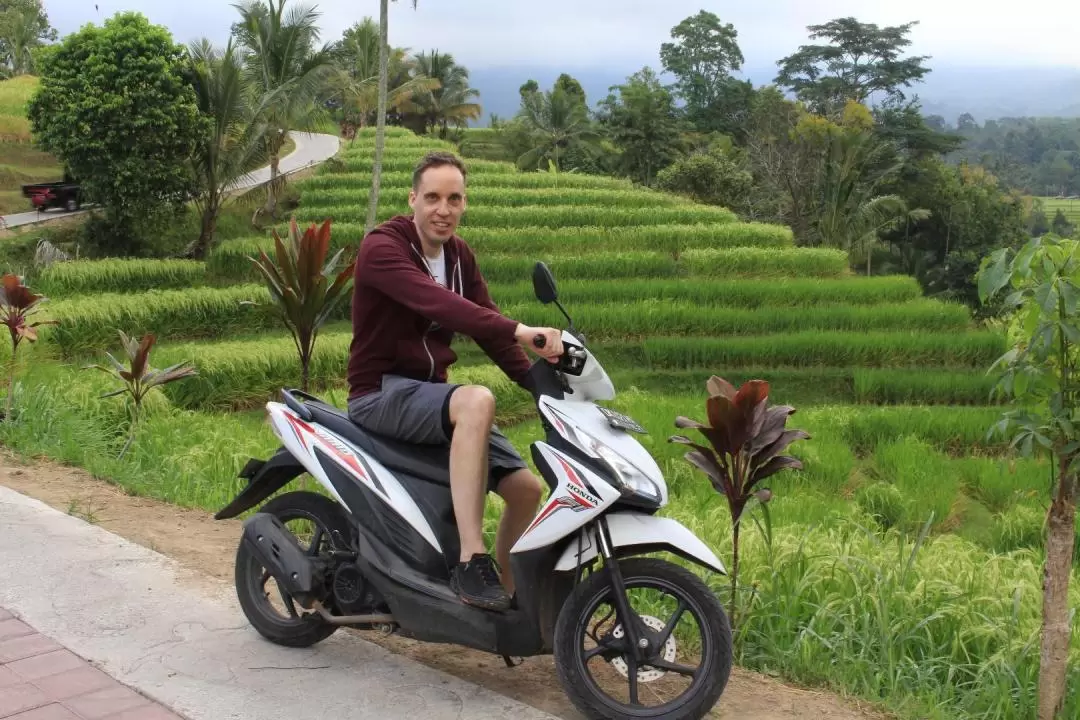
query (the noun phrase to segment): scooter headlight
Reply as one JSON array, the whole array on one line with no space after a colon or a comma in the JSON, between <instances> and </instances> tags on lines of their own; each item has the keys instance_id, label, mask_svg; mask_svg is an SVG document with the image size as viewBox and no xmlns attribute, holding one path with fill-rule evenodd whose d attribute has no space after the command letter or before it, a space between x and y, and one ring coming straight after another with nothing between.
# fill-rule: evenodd
<instances>
[{"instance_id":1,"label":"scooter headlight","mask_svg":"<svg viewBox=\"0 0 1080 720\"><path fill-rule=\"evenodd\" d=\"M640 470L608 446L584 432L578 431L584 442L584 450L593 457L603 461L608 466L619 483L616 487L626 495L638 495L654 503L660 503L662 498L660 490L655 483Z\"/></svg>"}]
</instances>

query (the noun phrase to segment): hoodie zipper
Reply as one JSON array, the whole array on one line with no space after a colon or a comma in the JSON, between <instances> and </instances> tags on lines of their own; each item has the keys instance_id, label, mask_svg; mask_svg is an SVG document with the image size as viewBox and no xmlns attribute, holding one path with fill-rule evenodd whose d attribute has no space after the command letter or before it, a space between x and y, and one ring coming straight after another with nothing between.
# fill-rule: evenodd
<instances>
[{"instance_id":1,"label":"hoodie zipper","mask_svg":"<svg viewBox=\"0 0 1080 720\"><path fill-rule=\"evenodd\" d=\"M422 335L422 343L429 358L429 371L428 382L433 379L435 367L435 362L433 356L427 343L427 338L434 323L429 321L429 325ZM455 260L454 270L450 275L450 282L452 292L453 290L454 280L456 276L458 288L456 292L463 296L463 284L460 277L460 260ZM428 266L425 257L417 250L415 246L410 244L413 251L421 260L424 271L434 280L435 279Z\"/></svg>"}]
</instances>

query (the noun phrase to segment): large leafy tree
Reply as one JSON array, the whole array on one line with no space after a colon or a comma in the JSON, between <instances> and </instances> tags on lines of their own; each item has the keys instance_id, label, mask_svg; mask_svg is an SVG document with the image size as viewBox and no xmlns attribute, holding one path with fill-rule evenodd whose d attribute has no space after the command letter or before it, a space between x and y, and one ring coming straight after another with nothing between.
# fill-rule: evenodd
<instances>
[{"instance_id":1,"label":"large leafy tree","mask_svg":"<svg viewBox=\"0 0 1080 720\"><path fill-rule=\"evenodd\" d=\"M680 127L673 95L669 88L661 84L655 72L648 66L626 79L625 83L610 88L613 92L600 102L599 119L619 151L619 167L621 173L648 186L654 183L657 173L678 157L681 142Z\"/></svg>"},{"instance_id":2,"label":"large leafy tree","mask_svg":"<svg viewBox=\"0 0 1080 720\"><path fill-rule=\"evenodd\" d=\"M380 0L379 41L379 68L378 95L376 117L376 137L372 176L372 188L369 194L369 205L365 225L365 233L374 228L377 215L383 156L385 147L385 129L387 108L389 76L388 11L389 0ZM412 6L415 11L418 0L412 0Z\"/></svg>"},{"instance_id":3,"label":"large leafy tree","mask_svg":"<svg viewBox=\"0 0 1080 720\"><path fill-rule=\"evenodd\" d=\"M808 26L811 39L827 38L828 44L802 45L798 51L780 61L780 70L775 80L777 84L790 90L814 111L827 116L840 113L848 101L865 102L880 94L885 102L895 103L906 99L903 89L922 79L930 70L924 65L927 56L901 57L911 42L907 36L915 22L894 26L881 27L872 23L862 23L852 17L844 17L822 24Z\"/></svg>"},{"instance_id":4,"label":"large leafy tree","mask_svg":"<svg viewBox=\"0 0 1080 720\"><path fill-rule=\"evenodd\" d=\"M266 146L264 142L265 128L261 120L263 97L250 86L244 71L244 58L231 39L223 52L215 48L208 40L204 39L190 45L191 77L200 112L210 121L210 129L201 139L191 156L191 164L198 186L195 202L201 214L200 236L187 250L188 256L202 259L210 248L216 228L218 214L227 194L237 179L245 175L247 170L264 159Z\"/></svg>"},{"instance_id":5,"label":"large leafy tree","mask_svg":"<svg viewBox=\"0 0 1080 720\"><path fill-rule=\"evenodd\" d=\"M479 91L470 86L468 70L455 62L451 54L432 51L431 53L421 52L415 56L416 70L419 76L436 81L429 89L414 94L413 99L405 104L405 112L415 114L418 121L415 129L425 133L439 131L440 136L445 138L450 124L460 128L470 120L478 120L482 113L482 106L473 100L479 96Z\"/></svg>"},{"instance_id":6,"label":"large leafy tree","mask_svg":"<svg viewBox=\"0 0 1080 720\"><path fill-rule=\"evenodd\" d=\"M57 31L51 27L46 11L41 0L0 0L0 77L21 75L34 71L33 50L43 44L57 39Z\"/></svg>"},{"instance_id":7,"label":"large leafy tree","mask_svg":"<svg viewBox=\"0 0 1080 720\"><path fill-rule=\"evenodd\" d=\"M180 210L193 191L193 180L188 161L207 133L207 122L199 111L195 92L189 81L184 48L174 43L167 29L152 24L139 13L119 13L101 26L87 25L42 53L41 84L27 106L32 129L43 149L56 155L80 181L86 198L100 203L104 211L109 252L132 253L138 249L139 230L145 221L165 209Z\"/></svg>"},{"instance_id":8,"label":"large leafy tree","mask_svg":"<svg viewBox=\"0 0 1080 720\"><path fill-rule=\"evenodd\" d=\"M242 18L233 28L234 34L247 52L247 69L251 85L265 100L260 119L265 123L264 144L270 163L271 177L267 187L267 199L263 211L271 215L275 214L279 195L283 185L279 171L280 153L289 132L295 130L313 131L327 113L314 101L323 91L336 69L333 59L333 48L329 45L319 46L319 30L317 22L321 14L309 5L294 5L286 12L286 0L249 0L245 4L236 6Z\"/></svg>"},{"instance_id":9,"label":"large leafy tree","mask_svg":"<svg viewBox=\"0 0 1080 720\"><path fill-rule=\"evenodd\" d=\"M910 206L926 208L930 213L924 218L904 222L882 237L888 243L887 267L879 262L879 270L914 275L928 294L965 302L975 310L980 305L973 277L984 255L1001 248L1020 246L1027 235L1024 206L1020 199L1004 189L999 179L984 169L963 164L953 166L936 157L930 157L904 167L889 191L903 197Z\"/></svg>"},{"instance_id":10,"label":"large leafy tree","mask_svg":"<svg viewBox=\"0 0 1080 720\"><path fill-rule=\"evenodd\" d=\"M660 53L663 69L676 77L675 91L685 101L687 118L700 130L737 133L744 123L752 85L735 79L731 74L741 68L744 58L737 41L737 31L732 24L722 22L716 14L701 9L696 15L685 18L671 30L672 41L661 44Z\"/></svg>"}]
</instances>

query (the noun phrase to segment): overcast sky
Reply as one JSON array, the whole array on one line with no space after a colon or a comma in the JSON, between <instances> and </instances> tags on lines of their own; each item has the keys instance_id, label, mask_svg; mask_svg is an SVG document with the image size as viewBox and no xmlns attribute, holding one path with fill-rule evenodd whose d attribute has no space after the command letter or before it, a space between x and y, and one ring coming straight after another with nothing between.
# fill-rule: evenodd
<instances>
[{"instance_id":1,"label":"overcast sky","mask_svg":"<svg viewBox=\"0 0 1080 720\"><path fill-rule=\"evenodd\" d=\"M671 27L703 8L734 24L748 67L766 67L808 41L805 26L852 14L861 21L892 25L915 20L920 22L912 32L913 52L934 56L929 65L1062 65L1080 68L1080 0L1028 0L1020 3L997 0L756 0L499 0L420 0L415 12L409 0L390 4L390 43L418 50L435 48L452 53L457 61L472 69L498 64L574 68L602 64L637 67L649 64L659 70L659 44L669 39ZM222 43L237 13L229 0L43 0L52 23L63 35L90 21L98 23L120 10L137 10L170 29L178 41L185 42L204 35ZM314 0L322 14L323 41L337 39L345 28L367 15L378 19L379 0Z\"/></svg>"}]
</instances>

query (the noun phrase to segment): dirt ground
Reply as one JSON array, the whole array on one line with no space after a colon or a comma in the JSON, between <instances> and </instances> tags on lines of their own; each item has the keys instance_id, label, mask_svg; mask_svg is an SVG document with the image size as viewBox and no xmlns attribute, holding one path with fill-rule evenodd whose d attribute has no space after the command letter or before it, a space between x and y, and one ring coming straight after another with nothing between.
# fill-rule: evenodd
<instances>
[{"instance_id":1,"label":"dirt ground","mask_svg":"<svg viewBox=\"0 0 1080 720\"><path fill-rule=\"evenodd\" d=\"M184 509L158 501L126 495L116 487L96 479L80 469L39 461L27 464L6 450L0 450L0 484L173 558L190 573L192 583L208 582L207 577L232 583L234 555L240 527L239 521L215 521L209 513ZM500 657L449 645L428 645L396 636L385 637L371 632L357 631L362 637L389 650L510 697L564 719L581 719L559 687L551 657L529 658L520 667L507 668ZM722 719L789 720L882 720L885 716L828 693L792 687L765 676L735 668L723 697L709 717Z\"/></svg>"}]
</instances>

